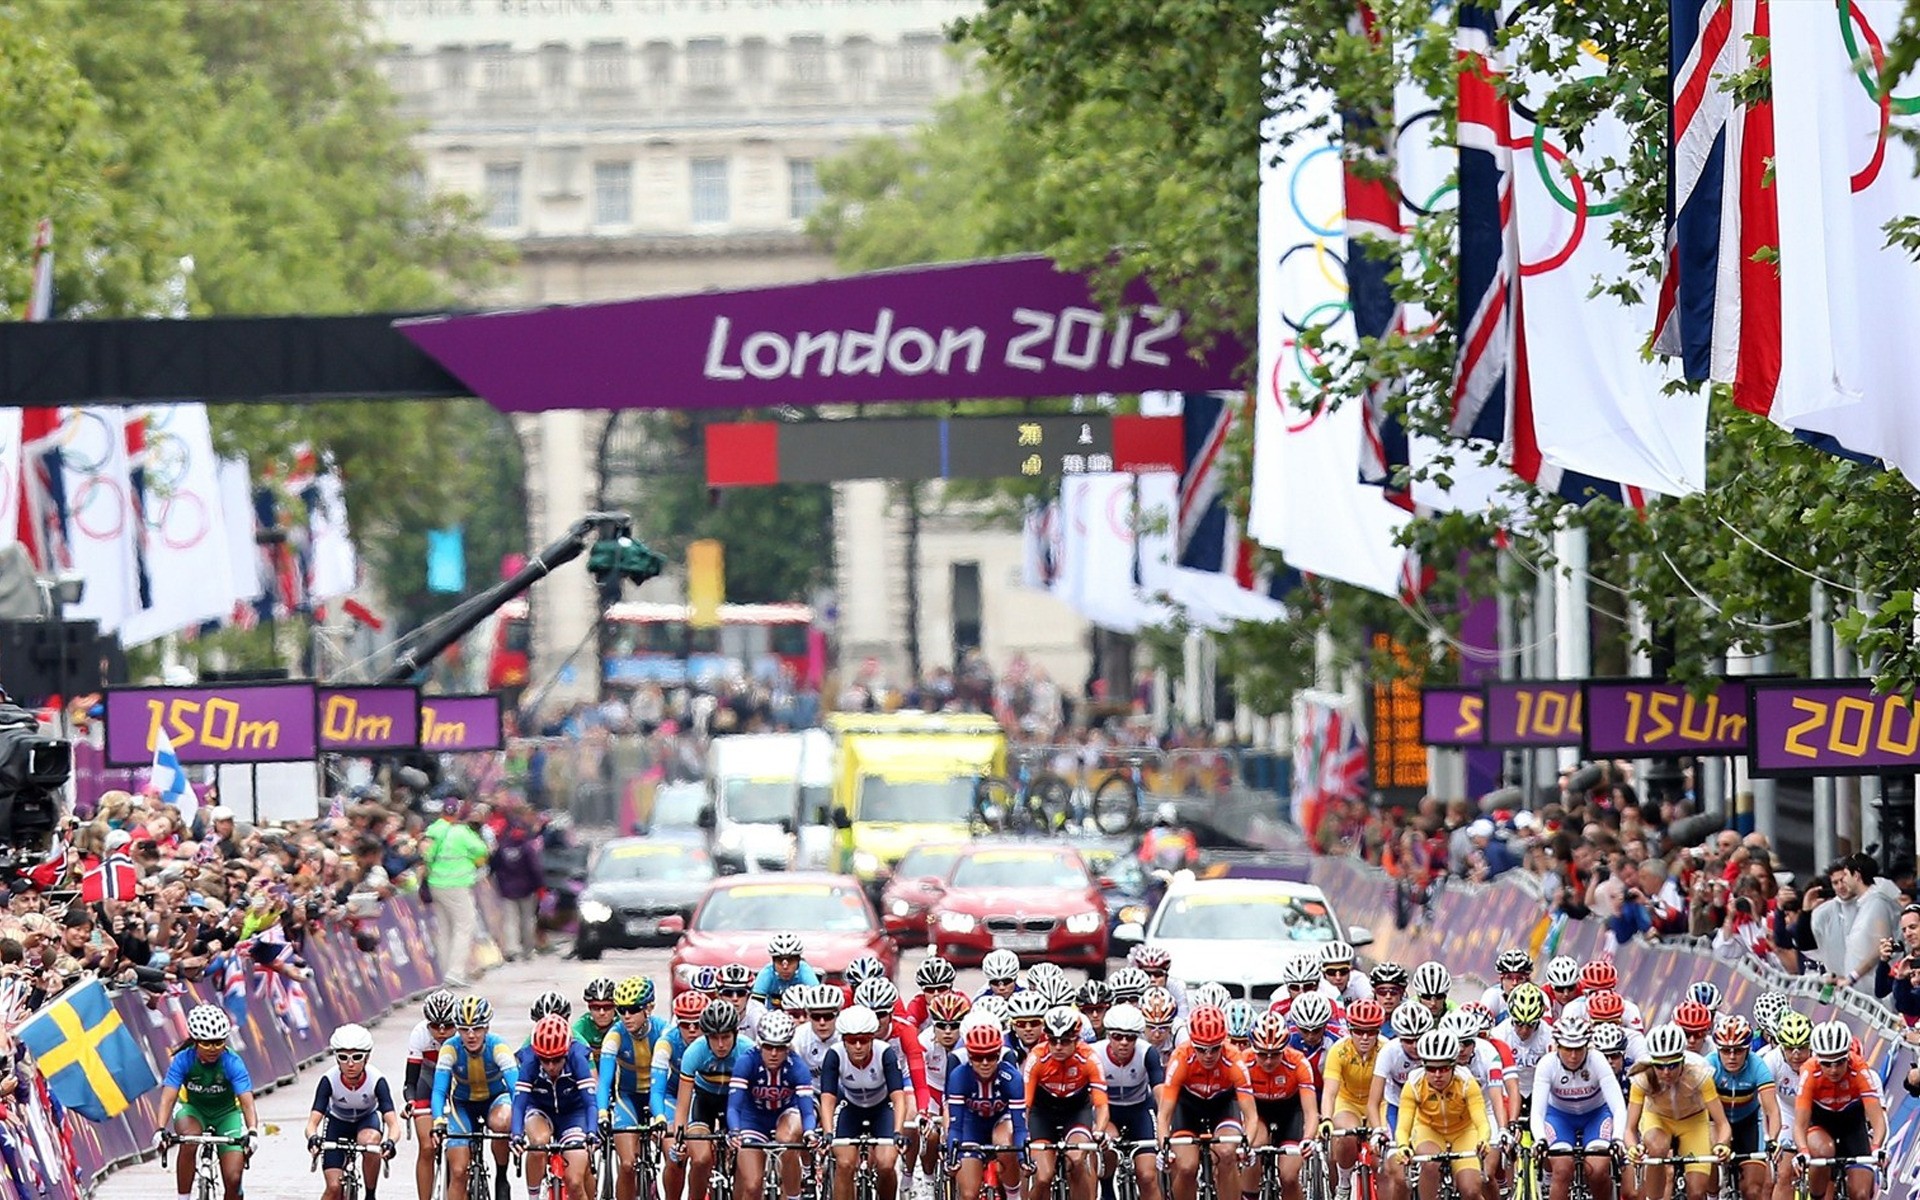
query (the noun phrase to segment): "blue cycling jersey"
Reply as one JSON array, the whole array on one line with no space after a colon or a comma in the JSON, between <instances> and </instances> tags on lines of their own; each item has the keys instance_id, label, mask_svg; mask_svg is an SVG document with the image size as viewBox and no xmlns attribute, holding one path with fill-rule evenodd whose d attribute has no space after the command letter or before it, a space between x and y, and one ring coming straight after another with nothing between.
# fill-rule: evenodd
<instances>
[{"instance_id":1,"label":"blue cycling jersey","mask_svg":"<svg viewBox=\"0 0 1920 1200\"><path fill-rule=\"evenodd\" d=\"M800 1111L804 1131L816 1129L815 1092L811 1071L795 1056L788 1052L778 1068L770 1067L759 1051L747 1051L737 1055L729 1087L728 1129L771 1132L774 1121L789 1108Z\"/></svg>"},{"instance_id":2,"label":"blue cycling jersey","mask_svg":"<svg viewBox=\"0 0 1920 1200\"><path fill-rule=\"evenodd\" d=\"M591 1057L585 1045L574 1038L557 1073L550 1075L531 1047L520 1050L516 1060L518 1078L514 1088L511 1134L521 1137L527 1112L537 1110L556 1122L561 1113L577 1113L584 1107L586 1129L597 1126L596 1079Z\"/></svg>"},{"instance_id":3,"label":"blue cycling jersey","mask_svg":"<svg viewBox=\"0 0 1920 1200\"><path fill-rule=\"evenodd\" d=\"M642 1068L642 1050L651 1054L666 1032L666 1021L660 1017L651 1015L647 1028L637 1035L628 1030L623 1019L608 1030L597 1061L598 1081L596 1100L600 1111L607 1111L614 1096L638 1098L651 1092L651 1068Z\"/></svg>"},{"instance_id":4,"label":"blue cycling jersey","mask_svg":"<svg viewBox=\"0 0 1920 1200\"><path fill-rule=\"evenodd\" d=\"M465 1102L488 1101L495 1097L510 1095L518 1081L518 1069L512 1052L504 1041L489 1032L479 1051L469 1053L463 1040L457 1036L442 1044L437 1056L432 1098L432 1111L436 1118L443 1116L447 1099Z\"/></svg>"},{"instance_id":5,"label":"blue cycling jersey","mask_svg":"<svg viewBox=\"0 0 1920 1200\"><path fill-rule=\"evenodd\" d=\"M771 963L761 968L752 989L753 995L772 1005L777 1001L788 987L800 985L815 986L821 982L817 972L803 959L799 964L793 978L784 980L779 977Z\"/></svg>"},{"instance_id":6,"label":"blue cycling jersey","mask_svg":"<svg viewBox=\"0 0 1920 1200\"><path fill-rule=\"evenodd\" d=\"M1014 1146L1020 1146L1028 1140L1026 1118L1025 1085L1021 1070L1003 1057L992 1073L983 1078L968 1061L960 1061L950 1069L945 1093L949 1116L947 1142L950 1147L964 1141L984 1143L990 1140L993 1127L1003 1118L1011 1118Z\"/></svg>"},{"instance_id":7,"label":"blue cycling jersey","mask_svg":"<svg viewBox=\"0 0 1920 1200\"><path fill-rule=\"evenodd\" d=\"M728 1093L736 1065L750 1055L757 1057L757 1048L751 1040L736 1035L732 1051L723 1056L716 1056L705 1037L701 1037L688 1046L681 1060L680 1068L682 1076L692 1076L696 1089L721 1097Z\"/></svg>"},{"instance_id":8,"label":"blue cycling jersey","mask_svg":"<svg viewBox=\"0 0 1920 1200\"><path fill-rule=\"evenodd\" d=\"M654 1044L650 1073L650 1089L651 1111L656 1115L671 1119L676 1107L682 1062L689 1043L677 1024L668 1028Z\"/></svg>"},{"instance_id":9,"label":"blue cycling jersey","mask_svg":"<svg viewBox=\"0 0 1920 1200\"><path fill-rule=\"evenodd\" d=\"M1729 1121L1743 1120L1759 1111L1759 1093L1764 1088L1774 1086L1775 1082L1772 1072L1759 1056L1749 1051L1739 1072L1730 1071L1722 1060L1720 1052L1716 1050L1709 1057L1715 1085Z\"/></svg>"}]
</instances>

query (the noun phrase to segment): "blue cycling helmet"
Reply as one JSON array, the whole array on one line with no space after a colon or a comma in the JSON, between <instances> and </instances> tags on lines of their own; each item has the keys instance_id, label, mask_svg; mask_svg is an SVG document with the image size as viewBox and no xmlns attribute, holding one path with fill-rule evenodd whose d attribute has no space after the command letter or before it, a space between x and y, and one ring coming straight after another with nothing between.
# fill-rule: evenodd
<instances>
[{"instance_id":1,"label":"blue cycling helmet","mask_svg":"<svg viewBox=\"0 0 1920 1200\"><path fill-rule=\"evenodd\" d=\"M1234 999L1227 1004L1224 1011L1226 1020L1228 1037L1235 1039L1246 1039L1250 1037L1260 1014L1254 1005L1246 999Z\"/></svg>"}]
</instances>

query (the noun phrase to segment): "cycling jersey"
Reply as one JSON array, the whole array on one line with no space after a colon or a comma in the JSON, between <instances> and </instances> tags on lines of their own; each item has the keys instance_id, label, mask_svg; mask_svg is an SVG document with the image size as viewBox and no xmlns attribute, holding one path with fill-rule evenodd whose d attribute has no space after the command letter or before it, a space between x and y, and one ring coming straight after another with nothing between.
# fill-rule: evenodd
<instances>
[{"instance_id":1,"label":"cycling jersey","mask_svg":"<svg viewBox=\"0 0 1920 1200\"><path fill-rule=\"evenodd\" d=\"M597 1083L596 1104L600 1112L612 1112L612 1104L631 1102L636 1112L650 1112L652 1063L654 1048L667 1031L665 1019L651 1016L647 1026L638 1034L629 1031L623 1020L610 1027L604 1038L596 1064Z\"/></svg>"},{"instance_id":2,"label":"cycling jersey","mask_svg":"<svg viewBox=\"0 0 1920 1200\"><path fill-rule=\"evenodd\" d=\"M1838 1080L1829 1079L1820 1069L1819 1060L1810 1058L1801 1070L1801 1078L1795 1108L1803 1116L1815 1108L1836 1112L1847 1109L1869 1097L1879 1100L1881 1096L1877 1080L1858 1054L1850 1057L1847 1072Z\"/></svg>"},{"instance_id":3,"label":"cycling jersey","mask_svg":"<svg viewBox=\"0 0 1920 1200\"><path fill-rule=\"evenodd\" d=\"M1505 1022L1509 1014L1509 1001L1507 991L1502 984L1493 984L1484 989L1478 1002L1494 1013L1497 1022Z\"/></svg>"},{"instance_id":4,"label":"cycling jersey","mask_svg":"<svg viewBox=\"0 0 1920 1200\"><path fill-rule=\"evenodd\" d=\"M1623 997L1624 1015L1621 1022L1623 1028L1636 1032L1644 1033L1645 1025L1641 1010L1636 1003ZM1590 995L1581 995L1568 1002L1559 1014L1557 1019L1562 1020L1576 1016L1587 1020Z\"/></svg>"},{"instance_id":5,"label":"cycling jersey","mask_svg":"<svg viewBox=\"0 0 1920 1200\"><path fill-rule=\"evenodd\" d=\"M425 1111L431 1097L434 1069L440 1047L455 1035L451 1032L444 1038L436 1038L425 1020L417 1022L409 1034L407 1045L407 1060L404 1080L406 1097L413 1102L416 1111Z\"/></svg>"},{"instance_id":6,"label":"cycling jersey","mask_svg":"<svg viewBox=\"0 0 1920 1200\"><path fill-rule=\"evenodd\" d=\"M964 1058L953 1066L947 1079L946 1096L948 1116L946 1143L950 1150L961 1142L989 1143L995 1126L1003 1119L1011 1121L1013 1146L1020 1146L1028 1140L1025 1103L1026 1087L1019 1068L1003 1058L984 1079Z\"/></svg>"},{"instance_id":7,"label":"cycling jersey","mask_svg":"<svg viewBox=\"0 0 1920 1200\"><path fill-rule=\"evenodd\" d=\"M1105 1079L1111 1107L1128 1107L1151 1104L1156 1091L1166 1082L1163 1062L1157 1049L1146 1044L1144 1040L1136 1041L1134 1055L1124 1066L1113 1061L1110 1043L1104 1040L1091 1047Z\"/></svg>"},{"instance_id":8,"label":"cycling jersey","mask_svg":"<svg viewBox=\"0 0 1920 1200\"><path fill-rule=\"evenodd\" d=\"M1405 1084L1420 1065L1417 1059L1408 1053L1401 1041L1396 1040L1383 1044L1376 1058L1373 1070L1373 1077L1385 1080L1383 1104L1386 1109L1393 1110L1399 1107Z\"/></svg>"},{"instance_id":9,"label":"cycling jersey","mask_svg":"<svg viewBox=\"0 0 1920 1200\"><path fill-rule=\"evenodd\" d=\"M1625 1126L1626 1106L1619 1083L1603 1055L1589 1048L1583 1064L1569 1069L1557 1052L1543 1056L1530 1073L1530 1124L1536 1143L1565 1142L1580 1146L1611 1137L1614 1131ZM1606 1123L1597 1125L1589 1120L1567 1121L1566 1117L1584 1118L1604 1116Z\"/></svg>"},{"instance_id":10,"label":"cycling jersey","mask_svg":"<svg viewBox=\"0 0 1920 1200\"><path fill-rule=\"evenodd\" d=\"M814 1082L810 1070L790 1054L784 1056L777 1067L769 1065L760 1051L736 1055L729 1085L727 1116L728 1128L734 1132L765 1136L771 1135L778 1120L787 1110L798 1110L804 1132L817 1129Z\"/></svg>"},{"instance_id":11,"label":"cycling jersey","mask_svg":"<svg viewBox=\"0 0 1920 1200\"><path fill-rule=\"evenodd\" d=\"M919 1111L923 1111L930 1107L933 1098L927 1080L918 1029L901 1008L896 1005L886 1043L895 1050L906 1073Z\"/></svg>"},{"instance_id":12,"label":"cycling jersey","mask_svg":"<svg viewBox=\"0 0 1920 1200\"><path fill-rule=\"evenodd\" d=\"M1349 1036L1336 1043L1327 1055L1323 1067L1323 1078L1326 1082L1322 1095L1323 1115L1330 1117L1334 1112L1343 1111L1356 1116L1364 1117L1375 1066L1383 1047L1382 1042L1376 1038L1372 1051L1364 1056Z\"/></svg>"},{"instance_id":13,"label":"cycling jersey","mask_svg":"<svg viewBox=\"0 0 1920 1200\"><path fill-rule=\"evenodd\" d=\"M1491 1038L1496 1047L1504 1048L1509 1071L1516 1078L1523 1099L1531 1097L1536 1065L1554 1053L1551 1030L1543 1020L1537 1025L1531 1038L1522 1039L1511 1021L1507 1020L1496 1026Z\"/></svg>"},{"instance_id":14,"label":"cycling jersey","mask_svg":"<svg viewBox=\"0 0 1920 1200\"><path fill-rule=\"evenodd\" d=\"M757 1059L757 1048L748 1038L736 1036L731 1050L725 1056L716 1056L706 1037L698 1038L689 1045L681 1059L680 1068L682 1076L692 1076L696 1091L724 1097L728 1092L738 1064L747 1060L748 1056Z\"/></svg>"},{"instance_id":15,"label":"cycling jersey","mask_svg":"<svg viewBox=\"0 0 1920 1200\"><path fill-rule=\"evenodd\" d=\"M1251 1093L1257 1103L1267 1104L1298 1099L1304 1089L1319 1089L1308 1061L1296 1050L1289 1047L1276 1059L1264 1059L1252 1054L1244 1061Z\"/></svg>"},{"instance_id":16,"label":"cycling jersey","mask_svg":"<svg viewBox=\"0 0 1920 1200\"><path fill-rule=\"evenodd\" d=\"M1688 1059L1671 1084L1663 1087L1649 1087L1654 1074L1650 1071L1636 1071L1631 1073L1632 1080L1630 1102L1642 1105L1643 1111L1673 1122L1683 1121L1702 1115L1711 1101L1718 1099L1711 1068L1704 1063Z\"/></svg>"},{"instance_id":17,"label":"cycling jersey","mask_svg":"<svg viewBox=\"0 0 1920 1200\"><path fill-rule=\"evenodd\" d=\"M1756 1055L1767 1068L1774 1080L1776 1091L1776 1101L1783 1112L1793 1106L1799 1094L1801 1081L1801 1071L1788 1062L1783 1052L1777 1047L1770 1046Z\"/></svg>"},{"instance_id":18,"label":"cycling jersey","mask_svg":"<svg viewBox=\"0 0 1920 1200\"><path fill-rule=\"evenodd\" d=\"M597 1128L596 1079L589 1053L585 1045L576 1040L570 1044L557 1073L551 1075L531 1046L521 1050L516 1057L518 1076L513 1091L511 1134L515 1137L523 1136L525 1117L529 1111L545 1114L557 1135L567 1126L577 1126L582 1135Z\"/></svg>"},{"instance_id":19,"label":"cycling jersey","mask_svg":"<svg viewBox=\"0 0 1920 1200\"><path fill-rule=\"evenodd\" d=\"M759 999L749 997L744 1008L740 1011L737 1029L738 1036L748 1040L756 1040L759 1022L771 1011ZM732 1002L723 1000L716 1002L725 1003Z\"/></svg>"},{"instance_id":20,"label":"cycling jersey","mask_svg":"<svg viewBox=\"0 0 1920 1200\"><path fill-rule=\"evenodd\" d=\"M1442 1085L1437 1086L1423 1067L1414 1071L1402 1091L1395 1134L1396 1144L1414 1145L1423 1133L1442 1142L1451 1150L1476 1150L1490 1138L1486 1101L1479 1084L1456 1068Z\"/></svg>"},{"instance_id":21,"label":"cycling jersey","mask_svg":"<svg viewBox=\"0 0 1920 1200\"><path fill-rule=\"evenodd\" d=\"M771 961L761 968L752 987L753 996L768 1003L778 1001L787 988L798 985L815 986L821 982L817 972L803 959L798 965L794 977L783 980L777 973Z\"/></svg>"},{"instance_id":22,"label":"cycling jersey","mask_svg":"<svg viewBox=\"0 0 1920 1200\"><path fill-rule=\"evenodd\" d=\"M810 1024L802 1024L795 1033L791 1048L793 1053L802 1060L817 1077L823 1068L829 1049L840 1045L837 1031L822 1040L815 1032Z\"/></svg>"},{"instance_id":23,"label":"cycling jersey","mask_svg":"<svg viewBox=\"0 0 1920 1200\"><path fill-rule=\"evenodd\" d=\"M1198 1062L1191 1044L1177 1048L1167 1066L1162 1094L1178 1098L1182 1093L1204 1101L1230 1094L1250 1095L1251 1087L1245 1067L1230 1055L1223 1052L1211 1067Z\"/></svg>"},{"instance_id":24,"label":"cycling jersey","mask_svg":"<svg viewBox=\"0 0 1920 1200\"><path fill-rule=\"evenodd\" d=\"M1728 1121L1741 1121L1760 1112L1760 1095L1763 1090L1774 1086L1773 1076L1768 1067L1751 1051L1747 1052L1741 1068L1738 1072L1729 1070L1717 1050L1707 1059L1713 1070L1715 1086L1720 1095Z\"/></svg>"},{"instance_id":25,"label":"cycling jersey","mask_svg":"<svg viewBox=\"0 0 1920 1200\"><path fill-rule=\"evenodd\" d=\"M1104 1109L1109 1101L1104 1071L1088 1045L1081 1043L1073 1046L1065 1058L1055 1058L1044 1044L1027 1059L1024 1070L1027 1103L1030 1111L1038 1104L1062 1104L1090 1099L1095 1109Z\"/></svg>"},{"instance_id":26,"label":"cycling jersey","mask_svg":"<svg viewBox=\"0 0 1920 1200\"><path fill-rule=\"evenodd\" d=\"M223 1114L236 1110L239 1096L252 1093L253 1087L247 1067L236 1051L228 1049L211 1063L201 1062L194 1046L188 1045L174 1054L163 1081L164 1085L176 1089L183 1104L202 1113Z\"/></svg>"},{"instance_id":27,"label":"cycling jersey","mask_svg":"<svg viewBox=\"0 0 1920 1200\"><path fill-rule=\"evenodd\" d=\"M470 1053L460 1037L451 1038L442 1046L438 1055L432 1097L432 1109L437 1119L444 1115L446 1102L451 1099L464 1104L487 1101L511 1095L518 1081L518 1068L513 1054L505 1042L489 1032L479 1051Z\"/></svg>"},{"instance_id":28,"label":"cycling jersey","mask_svg":"<svg viewBox=\"0 0 1920 1200\"><path fill-rule=\"evenodd\" d=\"M1465 1066L1479 1086L1487 1107L1489 1123L1494 1123L1497 1116L1495 1105L1496 1097L1503 1092L1506 1075L1506 1065L1499 1051L1485 1039L1475 1039L1472 1057Z\"/></svg>"},{"instance_id":29,"label":"cycling jersey","mask_svg":"<svg viewBox=\"0 0 1920 1200\"><path fill-rule=\"evenodd\" d=\"M347 1086L341 1077L340 1069L336 1066L325 1073L317 1083L311 1110L326 1115L330 1120L357 1124L376 1114L386 1114L394 1111L394 1104L387 1080L375 1068L365 1067L359 1086Z\"/></svg>"},{"instance_id":30,"label":"cycling jersey","mask_svg":"<svg viewBox=\"0 0 1920 1200\"><path fill-rule=\"evenodd\" d=\"M940 1045L932 1028L923 1029L918 1039L922 1054L925 1075L934 1105L944 1104L944 1089L948 1073L953 1063L965 1055L958 1053L958 1043L953 1051Z\"/></svg>"},{"instance_id":31,"label":"cycling jersey","mask_svg":"<svg viewBox=\"0 0 1920 1200\"><path fill-rule=\"evenodd\" d=\"M1362 1000L1374 999L1374 991L1370 978L1359 970L1353 970L1344 989L1334 986L1331 981L1323 977L1321 992L1337 1005L1349 1006Z\"/></svg>"},{"instance_id":32,"label":"cycling jersey","mask_svg":"<svg viewBox=\"0 0 1920 1200\"><path fill-rule=\"evenodd\" d=\"M609 1025L602 1027L596 1023L591 1012L586 1012L576 1018L571 1028L572 1037L587 1048L590 1060L597 1069L602 1046L608 1033L622 1024L617 1017Z\"/></svg>"},{"instance_id":33,"label":"cycling jersey","mask_svg":"<svg viewBox=\"0 0 1920 1200\"><path fill-rule=\"evenodd\" d=\"M1316 1091L1323 1091L1324 1066L1326 1058L1336 1041L1331 1034L1323 1034L1318 1045L1310 1047L1300 1032L1296 1031L1289 1036L1287 1044L1305 1063L1311 1072L1313 1085Z\"/></svg>"},{"instance_id":34,"label":"cycling jersey","mask_svg":"<svg viewBox=\"0 0 1920 1200\"><path fill-rule=\"evenodd\" d=\"M681 1067L688 1044L683 1030L677 1024L668 1027L656 1041L651 1052L649 1108L652 1114L672 1122L677 1104Z\"/></svg>"},{"instance_id":35,"label":"cycling jersey","mask_svg":"<svg viewBox=\"0 0 1920 1200\"><path fill-rule=\"evenodd\" d=\"M834 1046L826 1055L818 1089L821 1094L834 1096L839 1104L871 1109L887 1102L893 1094L906 1086L897 1054L890 1045L876 1050L864 1066L855 1066L844 1046Z\"/></svg>"}]
</instances>

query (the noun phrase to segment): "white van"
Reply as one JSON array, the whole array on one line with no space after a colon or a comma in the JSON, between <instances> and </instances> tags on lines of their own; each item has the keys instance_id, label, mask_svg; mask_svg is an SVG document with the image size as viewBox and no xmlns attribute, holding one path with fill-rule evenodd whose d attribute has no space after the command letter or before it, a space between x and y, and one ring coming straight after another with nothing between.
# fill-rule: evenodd
<instances>
[{"instance_id":1,"label":"white van","mask_svg":"<svg viewBox=\"0 0 1920 1200\"><path fill-rule=\"evenodd\" d=\"M833 774L833 744L824 730L810 729L795 733L750 734L715 737L709 745L706 777L711 813L711 842L713 857L722 871L781 870L794 866L795 830L819 819L818 814L829 805Z\"/></svg>"}]
</instances>

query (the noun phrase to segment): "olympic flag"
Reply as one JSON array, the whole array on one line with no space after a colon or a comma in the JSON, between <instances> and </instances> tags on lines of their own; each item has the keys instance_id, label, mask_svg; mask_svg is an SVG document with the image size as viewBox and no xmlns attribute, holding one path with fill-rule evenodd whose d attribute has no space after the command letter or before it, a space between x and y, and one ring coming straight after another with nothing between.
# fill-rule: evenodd
<instances>
[{"instance_id":1,"label":"olympic flag","mask_svg":"<svg viewBox=\"0 0 1920 1200\"><path fill-rule=\"evenodd\" d=\"M150 606L128 616L121 630L122 641L130 646L230 616L237 597L215 454L205 406L198 403L154 406L135 413L134 420L145 420L145 499L139 510L150 591Z\"/></svg>"},{"instance_id":2,"label":"olympic flag","mask_svg":"<svg viewBox=\"0 0 1920 1200\"><path fill-rule=\"evenodd\" d=\"M72 568L87 579L83 599L66 610L69 618L97 620L103 633L117 632L128 617L140 610L135 542L140 520L134 506L125 431L126 409L119 407L63 408L55 445L46 449L50 457L57 457L62 484L56 512L71 554Z\"/></svg>"}]
</instances>

